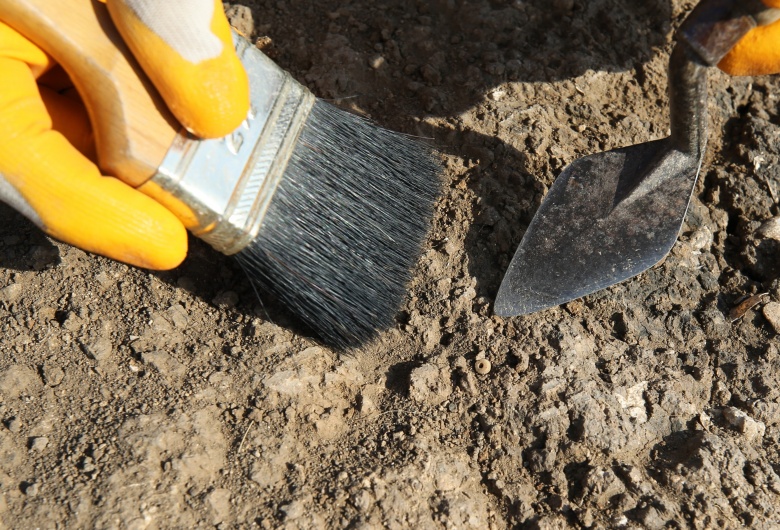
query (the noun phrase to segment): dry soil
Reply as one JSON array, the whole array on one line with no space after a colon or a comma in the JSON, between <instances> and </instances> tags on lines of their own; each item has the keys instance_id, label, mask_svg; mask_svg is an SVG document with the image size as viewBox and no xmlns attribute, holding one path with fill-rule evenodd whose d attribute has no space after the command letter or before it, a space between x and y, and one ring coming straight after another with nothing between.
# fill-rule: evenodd
<instances>
[{"instance_id":1,"label":"dry soil","mask_svg":"<svg viewBox=\"0 0 780 530\"><path fill-rule=\"evenodd\" d=\"M431 234L395 326L369 346L346 354L325 348L271 298L258 299L236 263L196 241L180 269L154 275L52 241L7 207L0 208L0 528L354 528L777 528L780 523L780 350L780 260L776 216L780 216L780 78L731 78L715 70L710 77L709 148L681 236L665 261L630 281L557 308L524 317L498 318L491 307L503 273L548 187L566 164L583 155L664 137L668 132L666 70L674 31L694 3L681 0L325 0L318 2L250 0L226 5L232 22L317 95L393 129L424 138L442 152L447 171Z\"/></svg>"}]
</instances>

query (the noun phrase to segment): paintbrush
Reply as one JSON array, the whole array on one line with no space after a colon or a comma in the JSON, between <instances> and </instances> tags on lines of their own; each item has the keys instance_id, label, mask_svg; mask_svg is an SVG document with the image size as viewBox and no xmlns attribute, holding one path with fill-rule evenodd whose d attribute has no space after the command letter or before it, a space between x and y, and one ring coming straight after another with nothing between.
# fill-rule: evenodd
<instances>
[{"instance_id":1,"label":"paintbrush","mask_svg":"<svg viewBox=\"0 0 780 530\"><path fill-rule=\"evenodd\" d=\"M15 27L38 41L67 71L85 100L98 141L98 161L102 170L143 191L175 213L190 231L222 253L236 257L257 289L272 294L327 342L343 348L370 340L378 330L391 325L426 236L439 183L439 163L431 149L413 138L386 130L318 99L242 37L235 36L236 50L249 76L252 107L244 124L228 137L214 140L197 140L179 126L123 45L103 5L87 2L66 8L45 0L12 1L4 8Z\"/></svg>"}]
</instances>

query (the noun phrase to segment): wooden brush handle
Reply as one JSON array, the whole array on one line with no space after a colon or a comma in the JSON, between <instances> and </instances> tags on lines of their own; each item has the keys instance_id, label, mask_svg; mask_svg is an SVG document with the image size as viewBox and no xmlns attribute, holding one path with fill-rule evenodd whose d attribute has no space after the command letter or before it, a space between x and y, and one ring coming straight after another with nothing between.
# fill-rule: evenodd
<instances>
[{"instance_id":1,"label":"wooden brush handle","mask_svg":"<svg viewBox=\"0 0 780 530\"><path fill-rule=\"evenodd\" d=\"M105 174L116 176L136 188L153 176L181 127L144 74L115 28L105 5L97 0L85 0L74 2L61 2L57 0L1 0L0 18L41 47L55 59L70 75L87 108L94 130L97 146L99 166Z\"/></svg>"}]
</instances>

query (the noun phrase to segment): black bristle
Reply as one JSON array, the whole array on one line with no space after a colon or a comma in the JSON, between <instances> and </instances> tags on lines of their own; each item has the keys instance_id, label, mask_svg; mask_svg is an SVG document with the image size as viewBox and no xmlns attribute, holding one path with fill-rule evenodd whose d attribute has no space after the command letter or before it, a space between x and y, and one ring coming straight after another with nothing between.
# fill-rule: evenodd
<instances>
[{"instance_id":1,"label":"black bristle","mask_svg":"<svg viewBox=\"0 0 780 530\"><path fill-rule=\"evenodd\" d=\"M429 147L404 135L383 129L371 122L317 100L300 136L283 178L273 198L257 238L236 256L259 290L270 292L305 322L326 342L341 348L357 345L373 338L378 330L391 325L405 294L411 270L418 258L430 224L434 201L440 187L439 164Z\"/></svg>"}]
</instances>

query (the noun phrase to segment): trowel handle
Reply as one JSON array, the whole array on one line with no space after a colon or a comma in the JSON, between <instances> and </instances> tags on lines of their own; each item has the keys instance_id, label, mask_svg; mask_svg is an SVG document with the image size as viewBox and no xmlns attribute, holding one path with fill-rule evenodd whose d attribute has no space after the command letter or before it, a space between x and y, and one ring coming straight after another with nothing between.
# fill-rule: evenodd
<instances>
[{"instance_id":1,"label":"trowel handle","mask_svg":"<svg viewBox=\"0 0 780 530\"><path fill-rule=\"evenodd\" d=\"M760 25L770 24L780 19L780 0L702 0L687 17L679 29L677 37L690 45L707 65L714 66L751 30Z\"/></svg>"},{"instance_id":2,"label":"trowel handle","mask_svg":"<svg viewBox=\"0 0 780 530\"><path fill-rule=\"evenodd\" d=\"M48 53L67 71L86 106L94 129L100 168L107 174L119 177L130 185L137 187L147 181L156 171L181 127L134 59L114 26L105 4L97 1L0 0L0 18L41 47Z\"/></svg>"}]
</instances>

